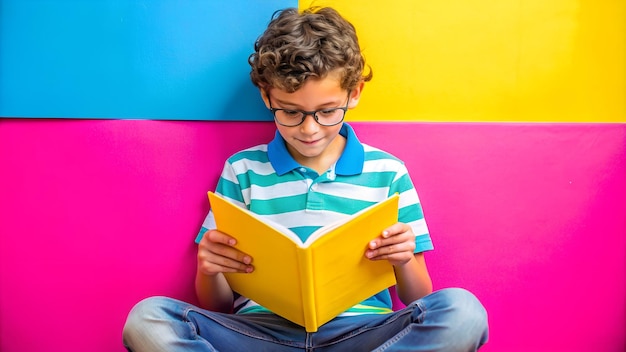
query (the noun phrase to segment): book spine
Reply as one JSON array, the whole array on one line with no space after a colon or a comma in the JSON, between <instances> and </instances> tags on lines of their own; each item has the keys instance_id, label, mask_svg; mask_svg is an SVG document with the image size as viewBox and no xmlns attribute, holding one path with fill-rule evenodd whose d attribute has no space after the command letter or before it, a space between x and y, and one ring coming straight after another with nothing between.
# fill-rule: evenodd
<instances>
[{"instance_id":1,"label":"book spine","mask_svg":"<svg viewBox=\"0 0 626 352\"><path fill-rule=\"evenodd\" d=\"M298 263L300 276L302 284L302 304L306 332L316 332L318 327L317 322L317 315L314 285L314 274L313 269L312 256L310 248L298 248Z\"/></svg>"}]
</instances>

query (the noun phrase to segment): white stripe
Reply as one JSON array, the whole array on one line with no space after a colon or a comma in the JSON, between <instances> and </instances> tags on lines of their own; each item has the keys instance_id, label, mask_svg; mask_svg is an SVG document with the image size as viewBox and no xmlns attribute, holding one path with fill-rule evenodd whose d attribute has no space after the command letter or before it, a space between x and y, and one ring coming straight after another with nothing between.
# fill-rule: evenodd
<instances>
[{"instance_id":1,"label":"white stripe","mask_svg":"<svg viewBox=\"0 0 626 352\"><path fill-rule=\"evenodd\" d=\"M252 146L237 153L235 154L238 154L242 152L257 151L267 152L267 149L268 145L266 144L258 144L260 145Z\"/></svg>"},{"instance_id":2,"label":"white stripe","mask_svg":"<svg viewBox=\"0 0 626 352\"><path fill-rule=\"evenodd\" d=\"M397 160L391 159L378 159L374 160L365 160L363 167L363 173L376 172L386 172L384 171L398 172L402 173L402 168L403 164Z\"/></svg>"},{"instance_id":3,"label":"white stripe","mask_svg":"<svg viewBox=\"0 0 626 352\"><path fill-rule=\"evenodd\" d=\"M399 206L400 209L404 208L404 207L420 203L419 197L415 189L413 188L400 193Z\"/></svg>"},{"instance_id":4,"label":"white stripe","mask_svg":"<svg viewBox=\"0 0 626 352\"><path fill-rule=\"evenodd\" d=\"M237 200L231 198L223 194L219 194L221 197L229 201L229 202L234 204L242 208L246 208L246 205L243 203Z\"/></svg>"},{"instance_id":5,"label":"white stripe","mask_svg":"<svg viewBox=\"0 0 626 352\"><path fill-rule=\"evenodd\" d=\"M382 151L382 150L376 147L363 143L362 144L365 152L378 151Z\"/></svg>"},{"instance_id":6,"label":"white stripe","mask_svg":"<svg viewBox=\"0 0 626 352\"><path fill-rule=\"evenodd\" d=\"M307 182L304 178L303 180L291 181L264 187L253 184L250 187L255 196L255 199L262 200L268 200L276 198L293 196L302 194L306 194L308 191L308 186Z\"/></svg>"},{"instance_id":7,"label":"white stripe","mask_svg":"<svg viewBox=\"0 0 626 352\"><path fill-rule=\"evenodd\" d=\"M217 228L214 218L213 214L210 210L209 213L205 218L203 222L202 227L203 227L210 230L210 229L214 229Z\"/></svg>"},{"instance_id":8,"label":"white stripe","mask_svg":"<svg viewBox=\"0 0 626 352\"><path fill-rule=\"evenodd\" d=\"M276 173L272 166L270 162L262 162L254 160L246 159L242 159L237 161L232 164L233 169L236 170L236 174L243 174L250 170L254 171L256 174L263 175L270 175Z\"/></svg>"},{"instance_id":9,"label":"white stripe","mask_svg":"<svg viewBox=\"0 0 626 352\"><path fill-rule=\"evenodd\" d=\"M317 187L316 191L329 195L345 198L348 200L352 199L356 200L372 202L380 202L388 197L389 187L378 187L378 188L345 183L321 183L316 186ZM350 198L344 197L349 193Z\"/></svg>"},{"instance_id":10,"label":"white stripe","mask_svg":"<svg viewBox=\"0 0 626 352\"><path fill-rule=\"evenodd\" d=\"M238 184L238 181L236 177L235 170L227 163L224 167L224 168L222 172L221 177L227 180L236 184Z\"/></svg>"},{"instance_id":11,"label":"white stripe","mask_svg":"<svg viewBox=\"0 0 626 352\"><path fill-rule=\"evenodd\" d=\"M296 211L262 216L287 228L307 226L317 226L315 227L323 226L348 217L349 215L329 211L325 210L321 211L315 210L300 210Z\"/></svg>"},{"instance_id":12,"label":"white stripe","mask_svg":"<svg viewBox=\"0 0 626 352\"><path fill-rule=\"evenodd\" d=\"M412 228L413 232L416 236L426 235L428 234L428 230L427 225L424 218L411 222L406 225L408 225Z\"/></svg>"}]
</instances>

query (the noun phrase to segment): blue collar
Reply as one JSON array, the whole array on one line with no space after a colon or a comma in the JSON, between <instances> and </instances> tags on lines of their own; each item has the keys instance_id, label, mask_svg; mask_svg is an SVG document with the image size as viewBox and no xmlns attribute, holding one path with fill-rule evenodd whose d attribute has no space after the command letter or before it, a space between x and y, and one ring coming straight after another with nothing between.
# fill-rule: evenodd
<instances>
[{"instance_id":1,"label":"blue collar","mask_svg":"<svg viewBox=\"0 0 626 352\"><path fill-rule=\"evenodd\" d=\"M335 174L347 176L352 175L357 175L362 172L365 157L364 152L364 147L358 139L352 127L344 123L339 133L346 138L346 144L343 152L336 164L335 169ZM297 163L288 151L286 147L285 142L277 130L274 139L268 145L268 157L271 164L279 176L283 175L297 168L303 167Z\"/></svg>"}]
</instances>

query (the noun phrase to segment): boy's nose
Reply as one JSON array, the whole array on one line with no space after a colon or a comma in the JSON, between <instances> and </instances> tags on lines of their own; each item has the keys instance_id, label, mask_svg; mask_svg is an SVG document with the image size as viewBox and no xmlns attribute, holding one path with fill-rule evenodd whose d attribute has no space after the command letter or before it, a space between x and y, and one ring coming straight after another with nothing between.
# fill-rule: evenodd
<instances>
[{"instance_id":1,"label":"boy's nose","mask_svg":"<svg viewBox=\"0 0 626 352\"><path fill-rule=\"evenodd\" d=\"M300 126L301 132L307 134L312 134L318 131L320 125L319 125L312 114L306 115L304 120Z\"/></svg>"}]
</instances>

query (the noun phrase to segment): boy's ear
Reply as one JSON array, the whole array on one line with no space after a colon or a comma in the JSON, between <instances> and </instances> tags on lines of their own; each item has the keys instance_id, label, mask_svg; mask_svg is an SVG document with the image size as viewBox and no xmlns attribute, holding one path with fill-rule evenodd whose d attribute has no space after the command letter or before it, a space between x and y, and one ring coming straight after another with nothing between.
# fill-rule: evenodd
<instances>
[{"instance_id":1,"label":"boy's ear","mask_svg":"<svg viewBox=\"0 0 626 352\"><path fill-rule=\"evenodd\" d=\"M267 108L270 109L269 92L264 88L259 88L260 94Z\"/></svg>"},{"instance_id":2,"label":"boy's ear","mask_svg":"<svg viewBox=\"0 0 626 352\"><path fill-rule=\"evenodd\" d=\"M348 106L349 110L355 108L358 104L361 94L364 88L365 83L364 81L360 81L360 83L351 91Z\"/></svg>"}]
</instances>

